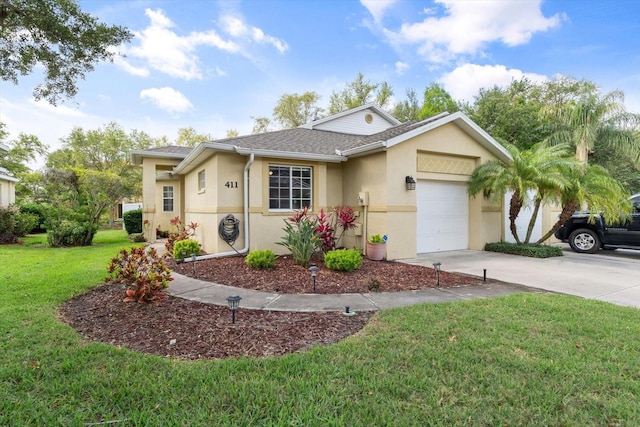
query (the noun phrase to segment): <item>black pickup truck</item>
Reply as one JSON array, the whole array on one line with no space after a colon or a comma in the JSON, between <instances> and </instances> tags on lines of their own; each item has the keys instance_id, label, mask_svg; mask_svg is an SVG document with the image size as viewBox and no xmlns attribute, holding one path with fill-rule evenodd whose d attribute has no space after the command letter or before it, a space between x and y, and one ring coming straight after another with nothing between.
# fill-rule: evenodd
<instances>
[{"instance_id":1,"label":"black pickup truck","mask_svg":"<svg viewBox=\"0 0 640 427\"><path fill-rule=\"evenodd\" d=\"M632 249L640 249L640 193L634 195L630 198L633 204L633 211L629 220L623 224L607 224L602 216L596 216L593 222L588 222L589 214L577 213L558 230L555 233L555 237L564 242L568 242L570 246L575 252L584 253L595 253L600 249L615 249L619 248Z\"/></svg>"}]
</instances>

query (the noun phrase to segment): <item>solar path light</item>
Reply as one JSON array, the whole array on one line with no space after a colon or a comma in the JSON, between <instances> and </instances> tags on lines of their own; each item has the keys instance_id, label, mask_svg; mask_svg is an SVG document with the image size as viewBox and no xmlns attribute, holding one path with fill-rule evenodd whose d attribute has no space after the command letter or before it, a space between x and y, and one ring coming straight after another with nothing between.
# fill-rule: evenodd
<instances>
[{"instance_id":1,"label":"solar path light","mask_svg":"<svg viewBox=\"0 0 640 427\"><path fill-rule=\"evenodd\" d=\"M239 305L241 298L240 296L228 296L227 299L229 309L232 311L232 323L235 323L235 317L236 311Z\"/></svg>"}]
</instances>

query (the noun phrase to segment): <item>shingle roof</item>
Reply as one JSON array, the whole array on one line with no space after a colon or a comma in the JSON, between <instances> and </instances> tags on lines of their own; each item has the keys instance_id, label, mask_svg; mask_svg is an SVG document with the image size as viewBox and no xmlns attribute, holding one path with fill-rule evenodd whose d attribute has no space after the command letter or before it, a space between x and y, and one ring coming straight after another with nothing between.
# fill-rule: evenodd
<instances>
[{"instance_id":1,"label":"shingle roof","mask_svg":"<svg viewBox=\"0 0 640 427\"><path fill-rule=\"evenodd\" d=\"M303 128L295 128L213 141L209 144L219 144L232 145L248 149L256 149L327 155L335 154L336 150L343 151L366 145L373 142L384 141L410 131L423 125L431 119L427 119L416 123L409 122L394 126L381 132L371 135L358 135L319 130L314 130Z\"/></svg>"},{"instance_id":2,"label":"shingle roof","mask_svg":"<svg viewBox=\"0 0 640 427\"><path fill-rule=\"evenodd\" d=\"M187 155L194 149L191 147L168 145L170 146L166 146L151 148L144 151L150 152L163 153L176 154L182 154Z\"/></svg>"}]
</instances>

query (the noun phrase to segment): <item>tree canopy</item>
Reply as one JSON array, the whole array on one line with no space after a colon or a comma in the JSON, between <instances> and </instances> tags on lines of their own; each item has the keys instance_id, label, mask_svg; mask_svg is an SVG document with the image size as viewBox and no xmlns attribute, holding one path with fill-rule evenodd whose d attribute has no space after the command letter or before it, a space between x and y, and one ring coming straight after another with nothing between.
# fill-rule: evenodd
<instances>
[{"instance_id":1,"label":"tree canopy","mask_svg":"<svg viewBox=\"0 0 640 427\"><path fill-rule=\"evenodd\" d=\"M314 92L306 92L300 95L296 93L292 94L283 94L276 105L273 110L273 117L284 128L294 128L317 119L319 114L324 110L317 105L321 96Z\"/></svg>"},{"instance_id":2,"label":"tree canopy","mask_svg":"<svg viewBox=\"0 0 640 427\"><path fill-rule=\"evenodd\" d=\"M363 73L358 73L357 77L351 82L345 85L342 91L332 93L329 104L329 114L331 115L364 105L370 102L374 102L383 108L387 107L393 95L393 91L387 82L376 83L372 83L364 77Z\"/></svg>"},{"instance_id":3,"label":"tree canopy","mask_svg":"<svg viewBox=\"0 0 640 427\"><path fill-rule=\"evenodd\" d=\"M0 78L18 85L19 77L31 74L37 65L44 66L44 81L32 91L36 100L44 99L54 105L67 98L73 98L78 92L77 81L84 78L86 73L92 71L98 62L112 59L115 54L112 47L132 39L132 34L126 28L119 26L110 26L100 22L90 14L83 12L75 0L13 0L0 2Z\"/></svg>"}]
</instances>

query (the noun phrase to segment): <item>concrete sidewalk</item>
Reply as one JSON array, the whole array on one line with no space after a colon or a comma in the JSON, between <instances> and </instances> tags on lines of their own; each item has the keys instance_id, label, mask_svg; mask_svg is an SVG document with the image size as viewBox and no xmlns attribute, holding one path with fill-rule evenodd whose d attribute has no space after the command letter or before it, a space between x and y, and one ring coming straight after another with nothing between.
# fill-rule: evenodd
<instances>
[{"instance_id":1,"label":"concrete sidewalk","mask_svg":"<svg viewBox=\"0 0 640 427\"><path fill-rule=\"evenodd\" d=\"M185 276L173 273L174 279L167 290L167 294L187 299L215 305L227 305L226 297L233 295L239 295L242 299L240 304L242 308L281 311L299 311L303 312L320 311L344 311L346 305L353 311L378 310L386 308L405 306L421 303L434 303L469 300L479 298L485 298L521 292L530 292L534 290L517 285L498 283L482 283L482 277L478 281L478 285L399 292L362 293L340 294L282 294L243 289L202 281Z\"/></svg>"}]
</instances>

